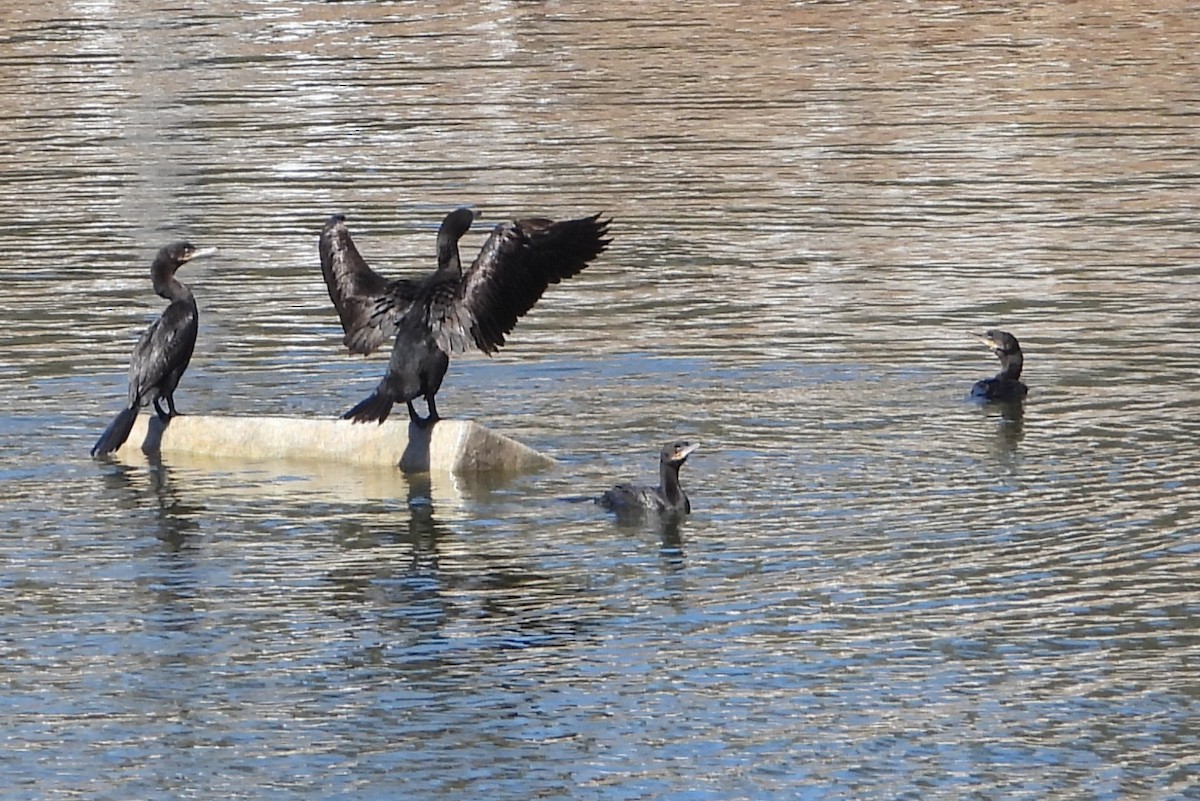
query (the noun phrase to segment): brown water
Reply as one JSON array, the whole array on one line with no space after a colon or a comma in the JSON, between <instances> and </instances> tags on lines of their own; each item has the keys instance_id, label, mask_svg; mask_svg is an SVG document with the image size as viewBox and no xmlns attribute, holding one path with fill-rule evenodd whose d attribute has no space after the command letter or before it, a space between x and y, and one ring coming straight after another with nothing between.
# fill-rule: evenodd
<instances>
[{"instance_id":1,"label":"brown water","mask_svg":"<svg viewBox=\"0 0 1200 801\"><path fill-rule=\"evenodd\" d=\"M1196 486L1200 135L1200 14L1186 3L728 5L685 13L677 4L209 2L198 11L166 2L51 1L0 10L0 203L0 439L0 709L6 721L0 764L7 798L831 798L1178 799L1199 797L1200 493ZM501 485L328 467L172 460L160 465L96 465L85 454L123 398L131 342L162 307L146 280L154 249L179 236L221 251L184 269L201 305L200 345L176 397L183 412L335 416L371 391L387 359L347 360L317 266L316 237L327 214L345 212L363 253L389 275L429 268L441 215L466 202L485 212L468 252L493 222L524 214L613 214L613 248L579 278L551 290L497 357L456 357L439 400L444 414L473 418L560 458L558 468ZM696 512L677 530L621 526L577 498L652 472L658 445L679 435L704 443L683 474ZM973 405L964 396L996 363L968 331L1011 329L1025 345L1030 396L1022 411Z\"/></svg>"}]
</instances>

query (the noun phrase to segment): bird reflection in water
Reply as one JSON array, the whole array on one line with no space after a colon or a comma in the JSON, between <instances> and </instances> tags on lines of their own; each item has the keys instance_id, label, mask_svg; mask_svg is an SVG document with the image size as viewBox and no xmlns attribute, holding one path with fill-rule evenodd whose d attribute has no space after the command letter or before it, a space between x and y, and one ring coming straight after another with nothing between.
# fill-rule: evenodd
<instances>
[{"instance_id":1,"label":"bird reflection in water","mask_svg":"<svg viewBox=\"0 0 1200 801\"><path fill-rule=\"evenodd\" d=\"M649 533L653 533L659 541L659 553L665 567L676 571L684 566L683 528L688 518L687 515L669 512L661 513L627 512L614 514L614 523L620 529L640 538L644 537ZM568 498L572 502L595 502L595 498L584 496Z\"/></svg>"},{"instance_id":2,"label":"bird reflection in water","mask_svg":"<svg viewBox=\"0 0 1200 801\"><path fill-rule=\"evenodd\" d=\"M188 504L180 500L171 481L170 469L162 462L158 454L148 456L149 463L145 475L149 482L148 493L141 486L142 467L114 462L104 477L106 488L113 491L115 503L118 508L136 512L145 508L145 499L148 494L153 499L156 529L155 537L175 549L183 548L189 535L199 531L199 521L204 511L203 507Z\"/></svg>"},{"instance_id":3,"label":"bird reflection in water","mask_svg":"<svg viewBox=\"0 0 1200 801\"><path fill-rule=\"evenodd\" d=\"M199 531L199 518L203 511L202 507L187 504L180 500L173 487L168 467L156 455L151 457L149 474L151 482L151 489L157 503L158 539L176 548L182 548L189 536Z\"/></svg>"},{"instance_id":4,"label":"bird reflection in water","mask_svg":"<svg viewBox=\"0 0 1200 801\"><path fill-rule=\"evenodd\" d=\"M683 569L684 561L684 555L682 533L682 518L675 516L671 516L657 521L660 529L660 555L666 567L675 570Z\"/></svg>"},{"instance_id":5,"label":"bird reflection in water","mask_svg":"<svg viewBox=\"0 0 1200 801\"><path fill-rule=\"evenodd\" d=\"M148 468L115 462L104 473L105 493L111 507L121 511L124 525L150 529L157 542L136 548L131 556L137 563L138 586L153 599L153 605L145 611L143 622L145 632L159 636L182 632L194 633L203 630L203 613L196 601L203 597L202 560L197 559L200 522L206 514L204 507L187 503L180 499L169 469L156 454L149 457ZM178 665L193 659L195 642L190 636L182 639L167 639L155 656L165 664ZM152 525L144 525L147 511L153 514Z\"/></svg>"},{"instance_id":6,"label":"bird reflection in water","mask_svg":"<svg viewBox=\"0 0 1200 801\"><path fill-rule=\"evenodd\" d=\"M435 519L435 508L433 503L431 482L427 473L409 477L408 506L409 515L406 534L397 533L396 537L398 541L406 542L412 547L412 559L411 570L415 572L436 571L438 567L437 541L442 532L442 528Z\"/></svg>"},{"instance_id":7,"label":"bird reflection in water","mask_svg":"<svg viewBox=\"0 0 1200 801\"><path fill-rule=\"evenodd\" d=\"M985 427L978 430L979 446L976 451L980 453L985 462L1000 470L1002 475L1010 475L1015 469L1018 462L1018 448L1024 437L1024 404L1022 400L1001 402L995 401L980 405L977 411L981 416L980 423Z\"/></svg>"},{"instance_id":8,"label":"bird reflection in water","mask_svg":"<svg viewBox=\"0 0 1200 801\"><path fill-rule=\"evenodd\" d=\"M409 475L407 479L406 508L403 512L390 503L367 521L347 516L340 519L335 534L338 545L348 551L362 551L362 557L347 559L329 571L326 580L332 588L327 613L352 625L359 634L358 644L347 656L348 663L357 664L384 662L393 648L421 647L426 650L427 667L439 670L438 644L451 610L439 561L438 541L447 531L436 519L429 476ZM406 521L398 526L398 514L406 514Z\"/></svg>"},{"instance_id":9,"label":"bird reflection in water","mask_svg":"<svg viewBox=\"0 0 1200 801\"><path fill-rule=\"evenodd\" d=\"M1024 400L1011 400L1013 401L994 402L985 407L989 417L998 416L999 420L996 427L994 446L1000 455L1013 455L1024 436Z\"/></svg>"}]
</instances>

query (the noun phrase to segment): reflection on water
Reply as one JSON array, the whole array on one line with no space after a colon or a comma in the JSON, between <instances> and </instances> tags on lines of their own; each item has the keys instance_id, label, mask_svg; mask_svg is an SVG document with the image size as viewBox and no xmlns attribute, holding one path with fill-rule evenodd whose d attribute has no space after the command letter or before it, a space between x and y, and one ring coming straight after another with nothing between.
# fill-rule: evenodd
<instances>
[{"instance_id":1,"label":"reflection on water","mask_svg":"<svg viewBox=\"0 0 1200 801\"><path fill-rule=\"evenodd\" d=\"M1192 797L1199 782L1193 666L1197 644L1196 340L1198 15L1183 2L978 6L872 2L706 7L702 15L659 3L609 9L568 3L211 3L203 9L56 0L0 10L0 182L9 201L0 231L1 524L0 686L7 745L0 760L12 798L339 797L773 797L1093 799ZM123 397L129 348L161 306L147 282L149 259L164 242L183 237L220 253L181 272L200 302L200 342L177 396L186 412L334 416L374 386L383 363L342 358L340 330L320 279L315 240L327 214L345 212L387 275L429 269L441 216L466 202L485 213L462 247L477 247L493 223L515 215L612 213L614 244L601 260L542 300L495 358L457 357L442 391L447 406L556 456L558 469L496 483L333 466L181 459L97 465L85 454ZM592 504L568 503L642 471L643 453L673 435L707 443L686 477L695 513L673 524L623 525ZM996 326L1020 336L1031 394L1022 406L976 405L965 398L984 365L960 332Z\"/></svg>"},{"instance_id":2,"label":"reflection on water","mask_svg":"<svg viewBox=\"0 0 1200 801\"><path fill-rule=\"evenodd\" d=\"M169 470L156 456L149 459L150 490L157 505L157 521L159 528L159 539L177 549L182 547L187 536L198 532L199 528L198 520L204 516L205 510L203 506L189 504L180 500L179 494L171 482Z\"/></svg>"},{"instance_id":3,"label":"reflection on water","mask_svg":"<svg viewBox=\"0 0 1200 801\"><path fill-rule=\"evenodd\" d=\"M1017 447L1023 438L1024 432L1023 422L1024 414L1024 401L1004 401L991 404L995 410L989 415L989 419L996 419L996 453L999 462L1003 463L1003 457L1015 454Z\"/></svg>"}]
</instances>

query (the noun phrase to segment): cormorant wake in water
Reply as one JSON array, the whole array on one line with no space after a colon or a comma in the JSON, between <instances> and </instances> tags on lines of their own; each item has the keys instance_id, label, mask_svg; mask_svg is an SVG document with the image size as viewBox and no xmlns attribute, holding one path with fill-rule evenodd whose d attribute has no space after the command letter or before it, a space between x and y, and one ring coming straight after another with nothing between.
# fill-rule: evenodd
<instances>
[{"instance_id":1,"label":"cormorant wake in water","mask_svg":"<svg viewBox=\"0 0 1200 801\"><path fill-rule=\"evenodd\" d=\"M598 504L619 514L636 514L648 511L664 514L690 514L690 502L680 484L679 472L689 455L698 449L699 445L680 440L663 445L659 458L660 484L656 488L626 484L620 484L607 491L596 500Z\"/></svg>"},{"instance_id":2,"label":"cormorant wake in water","mask_svg":"<svg viewBox=\"0 0 1200 801\"><path fill-rule=\"evenodd\" d=\"M1025 384L1019 380L1023 365L1023 355L1016 337L1004 331L992 329L986 332L980 339L1001 361L1001 371L993 378L980 380L972 388L971 397L987 400L1006 401L1015 401L1025 397L1028 390Z\"/></svg>"},{"instance_id":3,"label":"cormorant wake in water","mask_svg":"<svg viewBox=\"0 0 1200 801\"><path fill-rule=\"evenodd\" d=\"M388 370L373 394L342 416L348 420L384 422L396 402L406 402L411 421L422 428L440 419L434 399L448 368L450 351L464 352L472 345L489 355L500 349L519 318L529 311L550 284L575 276L608 245L606 222L599 215L563 221L535 218L521 219L497 225L470 267L462 269L457 244L477 215L471 208L458 208L444 218L437 236L437 270L422 277L388 280L373 271L356 250L341 214L329 218L322 231L319 246L323 276L345 333L344 342L352 354L369 354L395 334ZM412 402L421 395L426 401L429 416L421 419Z\"/></svg>"},{"instance_id":4,"label":"cormorant wake in water","mask_svg":"<svg viewBox=\"0 0 1200 801\"><path fill-rule=\"evenodd\" d=\"M110 424L90 452L94 456L105 455L118 449L126 441L141 407L152 402L159 418L165 422L178 414L174 404L173 394L192 356L198 332L198 308L190 288L176 279L175 272L190 259L216 251L212 248L201 251L181 240L159 249L151 267L151 277L156 294L171 301L163 313L141 336L133 349L129 370L129 384L127 406ZM166 400L167 412L162 409L160 400Z\"/></svg>"}]
</instances>

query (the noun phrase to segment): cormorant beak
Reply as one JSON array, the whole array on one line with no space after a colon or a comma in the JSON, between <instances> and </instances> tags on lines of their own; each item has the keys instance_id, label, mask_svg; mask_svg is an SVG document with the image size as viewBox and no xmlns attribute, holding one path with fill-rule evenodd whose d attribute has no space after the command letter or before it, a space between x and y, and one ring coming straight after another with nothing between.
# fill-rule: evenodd
<instances>
[{"instance_id":1,"label":"cormorant beak","mask_svg":"<svg viewBox=\"0 0 1200 801\"><path fill-rule=\"evenodd\" d=\"M202 259L207 255L211 255L217 252L216 247L200 247L189 253L182 255L179 260L179 266L183 266L193 259Z\"/></svg>"},{"instance_id":2,"label":"cormorant beak","mask_svg":"<svg viewBox=\"0 0 1200 801\"><path fill-rule=\"evenodd\" d=\"M970 335L992 350L999 350L999 345L995 340L986 334L974 333Z\"/></svg>"},{"instance_id":3,"label":"cormorant beak","mask_svg":"<svg viewBox=\"0 0 1200 801\"><path fill-rule=\"evenodd\" d=\"M699 443L693 443L676 453L675 457L676 461L683 461L699 448Z\"/></svg>"}]
</instances>

